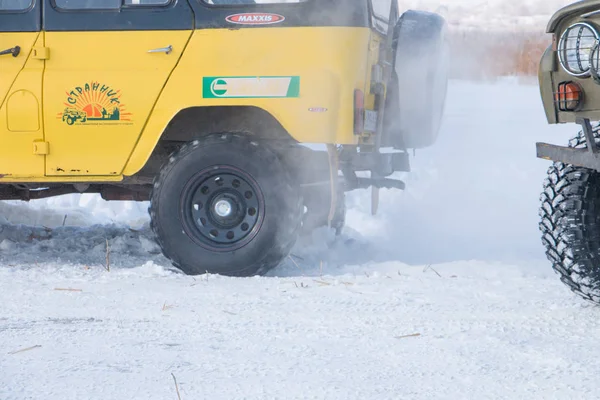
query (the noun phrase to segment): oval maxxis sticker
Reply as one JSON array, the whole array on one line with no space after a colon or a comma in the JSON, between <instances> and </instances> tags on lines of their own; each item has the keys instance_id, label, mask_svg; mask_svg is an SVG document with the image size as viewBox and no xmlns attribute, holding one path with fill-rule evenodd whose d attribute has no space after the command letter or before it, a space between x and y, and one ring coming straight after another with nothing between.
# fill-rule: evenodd
<instances>
[{"instance_id":1,"label":"oval maxxis sticker","mask_svg":"<svg viewBox=\"0 0 600 400\"><path fill-rule=\"evenodd\" d=\"M263 25L280 23L284 21L285 17L281 15L277 14L267 13L242 13L240 14L236 14L226 17L226 21L234 24L251 25Z\"/></svg>"}]
</instances>

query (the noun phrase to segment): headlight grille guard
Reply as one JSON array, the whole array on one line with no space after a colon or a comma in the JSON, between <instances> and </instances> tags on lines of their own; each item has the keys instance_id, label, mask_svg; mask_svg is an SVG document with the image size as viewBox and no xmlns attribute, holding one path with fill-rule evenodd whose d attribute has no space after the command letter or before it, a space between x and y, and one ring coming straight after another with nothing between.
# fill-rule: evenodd
<instances>
[{"instance_id":1,"label":"headlight grille guard","mask_svg":"<svg viewBox=\"0 0 600 400\"><path fill-rule=\"evenodd\" d=\"M565 29L560 38L557 49L559 61L563 69L572 76L580 78L587 78L591 76L593 50L600 42L600 30L594 25L588 22L577 22ZM590 39L590 36L585 36L586 31L593 33L593 44L583 49L583 54L587 49L589 53L587 60L583 55L581 46L586 39ZM573 38L570 34L576 29L580 29L577 34L575 47L569 48L566 47ZM571 65L574 61L569 59L569 52L575 51L576 63L580 71L574 71ZM587 67L584 66L583 62L587 62ZM600 71L594 71L597 73Z\"/></svg>"}]
</instances>

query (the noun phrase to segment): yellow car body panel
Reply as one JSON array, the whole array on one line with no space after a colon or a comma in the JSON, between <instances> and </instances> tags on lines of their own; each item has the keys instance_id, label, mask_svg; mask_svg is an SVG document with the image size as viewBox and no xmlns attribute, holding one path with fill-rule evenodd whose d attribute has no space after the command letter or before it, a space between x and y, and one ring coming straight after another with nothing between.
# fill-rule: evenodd
<instances>
[{"instance_id":1,"label":"yellow car body panel","mask_svg":"<svg viewBox=\"0 0 600 400\"><path fill-rule=\"evenodd\" d=\"M44 116L46 139L50 146L50 151L46 158L46 176L88 175L93 176L120 175L141 133L164 86L184 51L192 31L137 31L123 32L105 31L101 32L45 32L47 46L50 50L50 57L46 62L44 82ZM172 52L147 52L168 45L172 46Z\"/></svg>"},{"instance_id":2,"label":"yellow car body panel","mask_svg":"<svg viewBox=\"0 0 600 400\"><path fill-rule=\"evenodd\" d=\"M183 56L164 90L124 171L124 175L133 175L143 167L158 142L168 123L182 110L193 107L234 106L251 106L260 108L271 114L296 141L304 143L356 144L359 138L354 135L354 89L360 89L367 93L369 47L372 31L366 28L323 27L294 28L237 30L217 29L195 31ZM282 78L290 81L287 93L277 86ZM290 88L295 80L299 80L299 91Z\"/></svg>"},{"instance_id":3,"label":"yellow car body panel","mask_svg":"<svg viewBox=\"0 0 600 400\"><path fill-rule=\"evenodd\" d=\"M30 53L40 34L39 32L0 32L0 49L11 49L17 46L21 47L19 56L15 57L7 55L0 57L0 106L3 106L7 94L12 86L19 73L24 67Z\"/></svg>"},{"instance_id":4,"label":"yellow car body panel","mask_svg":"<svg viewBox=\"0 0 600 400\"><path fill-rule=\"evenodd\" d=\"M368 110L375 110L376 106L375 101L376 101L376 97L372 92L369 85L372 80L372 67L378 64L380 55L381 47L383 43L383 37L379 34L372 30L370 37L368 52L366 55L368 61L367 66L367 76L366 83L367 85L364 90L365 96L365 108ZM372 138L364 138L367 139L373 139Z\"/></svg>"},{"instance_id":5,"label":"yellow car body panel","mask_svg":"<svg viewBox=\"0 0 600 400\"><path fill-rule=\"evenodd\" d=\"M0 151L0 182L116 181L136 173L145 165L169 123L180 111L194 107L237 106L258 107L271 114L296 141L304 143L358 144L360 136L354 135L354 89L364 91L366 108L374 108L374 98L369 89L371 66L377 62L380 37L370 29L355 27L290 27L275 30L262 28L248 30L206 29L191 31L140 31L0 33L4 45L14 42L10 35L22 35L22 53L29 54L34 45L48 57L0 58L0 63L10 63L8 68L0 68L1 82L14 81L10 88L0 87L8 93L0 111L0 133L7 144ZM34 142L47 143L48 154L34 154ZM171 53L147 51L172 44ZM222 87L224 77L229 93L219 97ZM7 106L19 113L7 112ZM32 110L37 103L39 110Z\"/></svg>"},{"instance_id":6,"label":"yellow car body panel","mask_svg":"<svg viewBox=\"0 0 600 400\"><path fill-rule=\"evenodd\" d=\"M44 177L44 157L33 153L33 142L45 140L42 121L42 83L44 68L44 61L33 57L33 48L43 46L43 36L35 32L24 32L20 33L0 32L0 49L7 49L19 45L20 51L19 56L5 55L0 58L0 144L0 181L23 181L27 178Z\"/></svg>"}]
</instances>

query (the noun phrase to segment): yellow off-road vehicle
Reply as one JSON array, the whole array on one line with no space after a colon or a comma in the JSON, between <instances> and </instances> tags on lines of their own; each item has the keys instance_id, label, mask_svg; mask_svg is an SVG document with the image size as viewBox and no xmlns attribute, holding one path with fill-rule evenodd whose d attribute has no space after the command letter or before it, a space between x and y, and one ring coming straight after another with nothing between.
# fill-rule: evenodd
<instances>
[{"instance_id":1,"label":"yellow off-road vehicle","mask_svg":"<svg viewBox=\"0 0 600 400\"><path fill-rule=\"evenodd\" d=\"M373 188L373 211L377 209L379 188L404 188L403 182L389 178L396 171L409 171L409 150L433 145L438 134L446 95L447 75L445 21L435 14L408 11L400 15L396 2L371 0L261 0L0 0L0 199L30 200L71 193L100 193L105 200L149 201L152 226L163 253L187 274L215 273L242 276L265 273L285 259L300 232L328 225L340 230L344 222L344 192L361 188ZM321 144L328 151L319 151L306 144Z\"/></svg>"},{"instance_id":2,"label":"yellow off-road vehicle","mask_svg":"<svg viewBox=\"0 0 600 400\"><path fill-rule=\"evenodd\" d=\"M66 108L62 116L63 122L65 122L69 125L72 125L79 120L83 123L87 122L87 113L84 111L72 108Z\"/></svg>"}]
</instances>

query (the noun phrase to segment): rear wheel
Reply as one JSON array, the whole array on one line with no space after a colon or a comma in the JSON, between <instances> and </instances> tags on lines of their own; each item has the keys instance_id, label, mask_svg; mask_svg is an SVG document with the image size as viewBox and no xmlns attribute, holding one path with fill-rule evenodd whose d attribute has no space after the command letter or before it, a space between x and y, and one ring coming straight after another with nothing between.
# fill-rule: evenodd
<instances>
[{"instance_id":1,"label":"rear wheel","mask_svg":"<svg viewBox=\"0 0 600 400\"><path fill-rule=\"evenodd\" d=\"M309 235L315 230L329 225L329 217L332 200L332 187L330 165L328 153L323 151L313 150L301 145L296 145L279 150L280 160L285 164L287 169L292 172L295 180L301 188L305 211L302 223L302 235ZM342 187L337 187L335 211L331 224L337 235L341 234L345 225L346 215L346 200L345 193Z\"/></svg>"},{"instance_id":2,"label":"rear wheel","mask_svg":"<svg viewBox=\"0 0 600 400\"><path fill-rule=\"evenodd\" d=\"M302 233L306 235L311 233L316 229L329 226L329 217L331 206L331 190L328 186L327 189L321 190L320 193L310 192L310 194L305 194L305 199L306 213L303 220L303 224ZM335 213L331 222L331 228L333 228L338 236L342 234L346 219L346 199L345 194L342 190L338 190Z\"/></svg>"},{"instance_id":3,"label":"rear wheel","mask_svg":"<svg viewBox=\"0 0 600 400\"><path fill-rule=\"evenodd\" d=\"M552 263L553 269L560 275L561 279L571 290L585 299L600 304L600 172L593 170L555 162L549 169L541 198L542 204L540 212L541 219L540 228L547 257ZM581 134L571 141L569 147L585 147L585 137ZM593 134L598 138L598 127Z\"/></svg>"},{"instance_id":4,"label":"rear wheel","mask_svg":"<svg viewBox=\"0 0 600 400\"><path fill-rule=\"evenodd\" d=\"M164 254L180 269L190 275L210 273L232 276L248 276L265 273L279 264L289 253L297 238L302 216L302 200L299 190L275 154L266 147L234 135L219 135L185 145L172 156L155 181L150 208L153 229Z\"/></svg>"}]
</instances>

